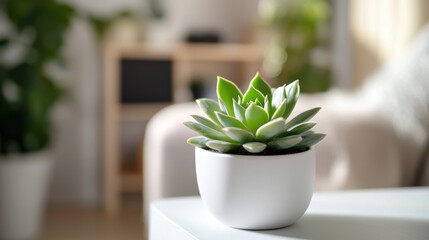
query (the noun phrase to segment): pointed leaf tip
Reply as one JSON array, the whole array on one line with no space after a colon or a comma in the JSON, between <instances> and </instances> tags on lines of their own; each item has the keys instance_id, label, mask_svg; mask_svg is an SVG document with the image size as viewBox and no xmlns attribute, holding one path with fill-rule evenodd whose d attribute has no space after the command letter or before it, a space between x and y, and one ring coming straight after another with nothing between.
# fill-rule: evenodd
<instances>
[{"instance_id":1,"label":"pointed leaf tip","mask_svg":"<svg viewBox=\"0 0 429 240\"><path fill-rule=\"evenodd\" d=\"M300 145L308 147L310 147L316 144L322 140L326 135L324 134L316 133L312 133L314 134L310 134L303 136L303 139Z\"/></svg>"},{"instance_id":2,"label":"pointed leaf tip","mask_svg":"<svg viewBox=\"0 0 429 240\"><path fill-rule=\"evenodd\" d=\"M218 131L208 127L202 124L193 122L191 121L187 121L189 122L184 122L183 124L192 130L208 138L212 139L216 139L228 141L231 139L222 132Z\"/></svg>"},{"instance_id":3,"label":"pointed leaf tip","mask_svg":"<svg viewBox=\"0 0 429 240\"><path fill-rule=\"evenodd\" d=\"M218 97L224 104L227 110L229 116L234 116L233 102L234 98L236 100L243 97L242 93L241 92L235 83L222 77L218 77L217 80L217 93Z\"/></svg>"},{"instance_id":4,"label":"pointed leaf tip","mask_svg":"<svg viewBox=\"0 0 429 240\"><path fill-rule=\"evenodd\" d=\"M252 86L260 92L261 92L265 97L266 95L271 103L272 95L271 86L265 81L259 73L260 72L257 72L251 81L250 85Z\"/></svg>"},{"instance_id":5,"label":"pointed leaf tip","mask_svg":"<svg viewBox=\"0 0 429 240\"><path fill-rule=\"evenodd\" d=\"M206 146L210 148L219 152L225 153L230 152L240 147L240 145L228 142L216 140L211 140L206 143Z\"/></svg>"},{"instance_id":6,"label":"pointed leaf tip","mask_svg":"<svg viewBox=\"0 0 429 240\"><path fill-rule=\"evenodd\" d=\"M206 143L212 139L202 136L194 136L196 137L192 137L187 140L187 143L196 147L202 148L206 147Z\"/></svg>"},{"instance_id":7,"label":"pointed leaf tip","mask_svg":"<svg viewBox=\"0 0 429 240\"><path fill-rule=\"evenodd\" d=\"M295 81L291 83L286 86L285 91L287 101L286 105L287 105L285 110L283 114L283 118L287 119L292 112L298 100L298 99L300 92L299 80L295 80Z\"/></svg>"},{"instance_id":8,"label":"pointed leaf tip","mask_svg":"<svg viewBox=\"0 0 429 240\"><path fill-rule=\"evenodd\" d=\"M291 120L288 122L286 124L287 129L289 129L294 126L307 121L309 120L317 114L321 108L320 107L316 107L316 108L311 109L303 112L299 114Z\"/></svg>"},{"instance_id":9,"label":"pointed leaf tip","mask_svg":"<svg viewBox=\"0 0 429 240\"><path fill-rule=\"evenodd\" d=\"M220 112L222 111L217 102L211 99L205 98L199 98L201 99L197 99L196 102L200 108L211 120L218 124L220 124L217 119L215 112Z\"/></svg>"},{"instance_id":10,"label":"pointed leaf tip","mask_svg":"<svg viewBox=\"0 0 429 240\"><path fill-rule=\"evenodd\" d=\"M298 144L302 141L302 137L298 135L293 135L295 136L290 136L276 139L268 143L268 147L269 147L274 150L284 150L292 147Z\"/></svg>"},{"instance_id":11,"label":"pointed leaf tip","mask_svg":"<svg viewBox=\"0 0 429 240\"><path fill-rule=\"evenodd\" d=\"M252 153L259 153L265 150L267 145L263 143L257 142L250 142L243 144L243 147L247 152Z\"/></svg>"},{"instance_id":12,"label":"pointed leaf tip","mask_svg":"<svg viewBox=\"0 0 429 240\"><path fill-rule=\"evenodd\" d=\"M257 89L253 86L251 84L246 92L243 96L243 103L246 104L253 101L254 102L258 102L259 104L260 105L263 101L264 103L264 97L263 93L262 93Z\"/></svg>"}]
</instances>

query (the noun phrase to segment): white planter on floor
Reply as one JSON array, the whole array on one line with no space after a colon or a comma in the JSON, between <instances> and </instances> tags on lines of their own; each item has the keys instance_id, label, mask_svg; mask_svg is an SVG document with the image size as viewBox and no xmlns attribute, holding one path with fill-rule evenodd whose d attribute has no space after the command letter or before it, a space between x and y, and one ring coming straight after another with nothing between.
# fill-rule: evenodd
<instances>
[{"instance_id":1,"label":"white planter on floor","mask_svg":"<svg viewBox=\"0 0 429 240\"><path fill-rule=\"evenodd\" d=\"M44 211L46 200L46 196L53 162L49 153L45 152L39 152L30 154L16 155L0 159L0 239L35 239L39 233Z\"/></svg>"},{"instance_id":2,"label":"white planter on floor","mask_svg":"<svg viewBox=\"0 0 429 240\"><path fill-rule=\"evenodd\" d=\"M257 156L222 154L196 147L196 166L198 185L203 202L208 209L218 220L231 227L243 229L271 229L284 227L293 224L303 215L311 201L315 171L315 154L313 149L300 153L285 155Z\"/></svg>"}]
</instances>

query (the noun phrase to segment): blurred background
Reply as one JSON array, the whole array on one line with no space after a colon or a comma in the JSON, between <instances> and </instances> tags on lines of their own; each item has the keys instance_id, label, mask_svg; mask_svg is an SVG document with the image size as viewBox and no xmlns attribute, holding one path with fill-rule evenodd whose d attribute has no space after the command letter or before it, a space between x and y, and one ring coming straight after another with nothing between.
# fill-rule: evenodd
<instances>
[{"instance_id":1,"label":"blurred background","mask_svg":"<svg viewBox=\"0 0 429 240\"><path fill-rule=\"evenodd\" d=\"M153 162L165 160L146 149L161 143L163 136L176 137L181 145L180 131L166 125L170 135L160 130L144 137L149 123L157 112L168 106L177 106L200 97L215 97L216 76L220 75L232 80L243 88L257 70L275 87L300 79L303 107L321 105L328 110L319 121L320 129L332 137L317 150L319 158L317 190L336 190L375 187L396 187L427 184L426 161L428 153L429 119L429 28L429 2L422 0L215 0L208 1L186 0L112 0L96 1L74 0L2 0L0 4L0 232L18 236L37 236L41 239L141 239L145 234L142 218L142 196L156 192L156 198L193 193L194 189L167 193L163 189L165 182L181 180L162 172L168 161L154 167ZM358 158L396 160L380 162L375 168L370 164L347 168L344 163L354 162ZM366 168L379 170L381 177L370 176L360 183L364 175L354 174L351 168L365 172ZM13 231L23 220L18 216L23 216L35 227ZM176 168L176 175L195 177L184 168ZM15 213L11 206L25 206L26 211ZM380 148L358 147L365 142ZM149 171L150 179L144 176Z\"/></svg>"}]
</instances>

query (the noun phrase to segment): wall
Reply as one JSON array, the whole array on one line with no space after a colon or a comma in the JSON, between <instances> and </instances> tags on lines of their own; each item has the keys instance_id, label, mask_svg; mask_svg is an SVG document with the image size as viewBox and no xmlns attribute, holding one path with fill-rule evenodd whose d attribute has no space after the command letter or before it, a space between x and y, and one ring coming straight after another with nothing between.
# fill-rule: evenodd
<instances>
[{"instance_id":1,"label":"wall","mask_svg":"<svg viewBox=\"0 0 429 240\"><path fill-rule=\"evenodd\" d=\"M74 22L68 35L64 50L64 54L68 64L64 85L69 91L67 97L57 107L54 114L56 125L54 148L56 159L52 182L50 198L51 202L72 203L77 203L93 205L99 202L101 194L100 188L101 168L100 142L101 134L101 88L102 84L101 67L101 45L97 42L90 25L81 18ZM96 1L74 0L67 0L67 2L75 6L83 13L89 13L99 16L110 16L125 8L138 9L143 7L143 2L138 0L126 0L120 1L112 0Z\"/></svg>"},{"instance_id":2,"label":"wall","mask_svg":"<svg viewBox=\"0 0 429 240\"><path fill-rule=\"evenodd\" d=\"M354 77L353 81L355 86L360 86L369 74L371 74L381 66L390 60L406 51L409 44L423 27L429 20L429 2L425 0L380 0L376 1L366 0L350 0L350 27L352 32L353 46Z\"/></svg>"},{"instance_id":3,"label":"wall","mask_svg":"<svg viewBox=\"0 0 429 240\"><path fill-rule=\"evenodd\" d=\"M173 34L173 38L177 40L183 39L184 34L191 30L211 29L219 32L223 36L223 40L231 42L243 40L243 32L245 32L249 26L249 23L255 22L258 16L258 0L233 0L235 1L225 0L199 1L200 0L180 0L182 1L169 0L167 11L169 15L168 21L170 24L171 30Z\"/></svg>"}]
</instances>

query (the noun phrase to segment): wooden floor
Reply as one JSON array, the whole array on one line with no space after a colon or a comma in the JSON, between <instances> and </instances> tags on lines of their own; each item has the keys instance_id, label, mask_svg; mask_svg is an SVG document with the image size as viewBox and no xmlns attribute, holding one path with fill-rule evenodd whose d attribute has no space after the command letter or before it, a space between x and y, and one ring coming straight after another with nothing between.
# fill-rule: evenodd
<instances>
[{"instance_id":1,"label":"wooden floor","mask_svg":"<svg viewBox=\"0 0 429 240\"><path fill-rule=\"evenodd\" d=\"M120 214L116 216L109 216L105 214L101 208L91 207L61 206L49 206L40 239L45 240L95 240L99 239L106 240L140 240L145 239L144 226L142 219L141 199L127 199Z\"/></svg>"}]
</instances>

